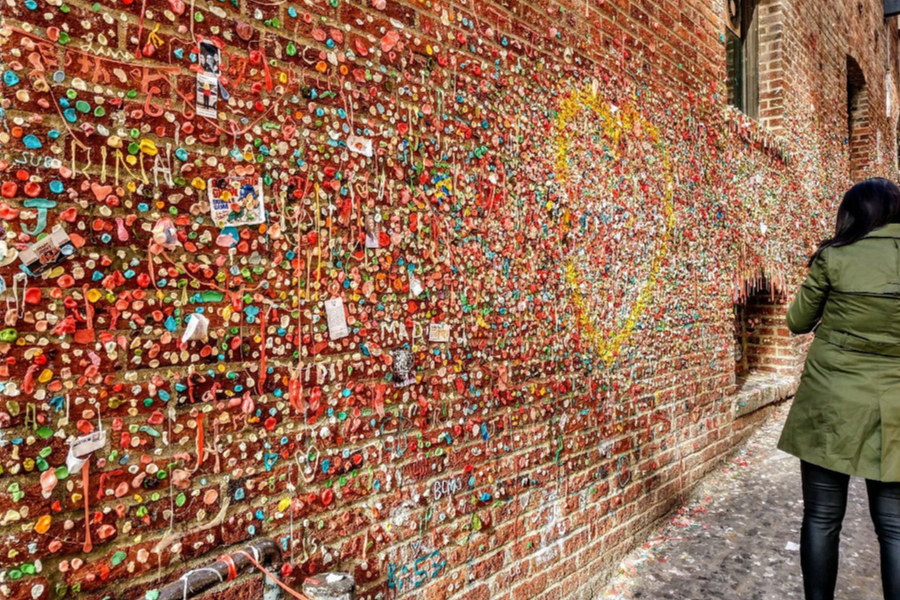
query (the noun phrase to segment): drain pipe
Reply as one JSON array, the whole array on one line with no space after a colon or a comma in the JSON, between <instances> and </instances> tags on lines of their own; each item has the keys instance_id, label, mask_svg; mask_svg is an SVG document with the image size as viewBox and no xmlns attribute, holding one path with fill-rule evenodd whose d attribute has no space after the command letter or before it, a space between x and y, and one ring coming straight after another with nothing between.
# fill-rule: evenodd
<instances>
[{"instance_id":1,"label":"drain pipe","mask_svg":"<svg viewBox=\"0 0 900 600\"><path fill-rule=\"evenodd\" d=\"M233 579L253 566L247 554L251 555L263 566L275 564L281 555L278 545L270 539L263 539L247 546L244 550L225 555L208 566L188 571L178 580L160 589L157 600L188 600L219 584ZM265 577L265 600L275 600L282 597L280 588Z\"/></svg>"}]
</instances>

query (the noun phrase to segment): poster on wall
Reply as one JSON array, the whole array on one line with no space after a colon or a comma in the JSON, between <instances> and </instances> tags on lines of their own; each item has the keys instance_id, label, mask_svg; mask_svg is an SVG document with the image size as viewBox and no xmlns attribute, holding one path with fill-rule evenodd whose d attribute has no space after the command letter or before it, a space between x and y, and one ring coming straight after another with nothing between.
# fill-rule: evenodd
<instances>
[{"instance_id":1,"label":"poster on wall","mask_svg":"<svg viewBox=\"0 0 900 600\"><path fill-rule=\"evenodd\" d=\"M57 225L50 234L37 241L19 253L22 264L22 269L32 276L39 276L62 262L75 252L75 246L66 231Z\"/></svg>"},{"instance_id":2,"label":"poster on wall","mask_svg":"<svg viewBox=\"0 0 900 600\"><path fill-rule=\"evenodd\" d=\"M365 227L366 231L365 236L365 245L367 249L376 249L380 248L381 222L381 215L370 213L365 215Z\"/></svg>"},{"instance_id":3,"label":"poster on wall","mask_svg":"<svg viewBox=\"0 0 900 600\"><path fill-rule=\"evenodd\" d=\"M211 217L218 228L229 226L253 225L265 222L265 211L262 178L253 175L216 178L211 178L207 184Z\"/></svg>"},{"instance_id":4,"label":"poster on wall","mask_svg":"<svg viewBox=\"0 0 900 600\"><path fill-rule=\"evenodd\" d=\"M196 113L206 118L217 118L216 110L219 96L219 83L221 56L219 48L210 42L202 41L199 44L200 52L198 62L202 70L197 74L196 85Z\"/></svg>"}]
</instances>

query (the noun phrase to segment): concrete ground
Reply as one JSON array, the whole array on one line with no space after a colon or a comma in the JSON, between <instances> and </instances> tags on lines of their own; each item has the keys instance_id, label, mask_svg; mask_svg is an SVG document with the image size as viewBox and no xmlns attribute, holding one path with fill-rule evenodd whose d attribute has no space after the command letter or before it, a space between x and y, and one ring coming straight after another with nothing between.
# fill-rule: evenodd
<instances>
[{"instance_id":1,"label":"concrete ground","mask_svg":"<svg viewBox=\"0 0 900 600\"><path fill-rule=\"evenodd\" d=\"M622 600L769 600L804 599L799 561L799 541L802 507L798 459L776 449L776 443L789 407L787 403L756 433L733 459L702 482L684 507L621 563L618 572L607 589L595 598ZM854 478L851 483L849 504L843 532L836 600L882 600L877 540L869 517L864 480Z\"/></svg>"}]
</instances>

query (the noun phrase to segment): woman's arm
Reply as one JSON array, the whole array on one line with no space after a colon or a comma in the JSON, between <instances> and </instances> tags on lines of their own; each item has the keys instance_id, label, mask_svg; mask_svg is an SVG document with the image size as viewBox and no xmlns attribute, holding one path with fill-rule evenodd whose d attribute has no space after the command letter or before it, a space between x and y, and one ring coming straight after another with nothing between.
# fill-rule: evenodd
<instances>
[{"instance_id":1,"label":"woman's arm","mask_svg":"<svg viewBox=\"0 0 900 600\"><path fill-rule=\"evenodd\" d=\"M810 268L807 276L800 288L787 313L787 324L790 331L796 334L803 334L811 332L821 319L826 301L831 287L827 272L825 251L814 260Z\"/></svg>"}]
</instances>

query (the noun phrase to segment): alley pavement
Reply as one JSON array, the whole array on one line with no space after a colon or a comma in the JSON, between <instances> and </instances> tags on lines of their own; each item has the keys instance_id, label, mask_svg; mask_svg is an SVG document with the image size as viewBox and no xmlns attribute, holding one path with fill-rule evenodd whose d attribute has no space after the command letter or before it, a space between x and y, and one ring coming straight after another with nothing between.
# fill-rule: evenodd
<instances>
[{"instance_id":1,"label":"alley pavement","mask_svg":"<svg viewBox=\"0 0 900 600\"><path fill-rule=\"evenodd\" d=\"M776 443L789 407L786 403L760 428L735 457L703 481L681 509L620 564L617 574L597 600L770 600L803 599L799 546L802 505L798 459L776 449ZM864 480L853 477L843 534L836 600L882 600L877 540L870 520Z\"/></svg>"}]
</instances>

